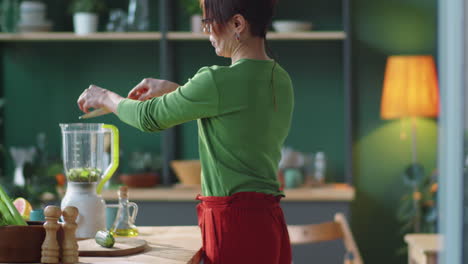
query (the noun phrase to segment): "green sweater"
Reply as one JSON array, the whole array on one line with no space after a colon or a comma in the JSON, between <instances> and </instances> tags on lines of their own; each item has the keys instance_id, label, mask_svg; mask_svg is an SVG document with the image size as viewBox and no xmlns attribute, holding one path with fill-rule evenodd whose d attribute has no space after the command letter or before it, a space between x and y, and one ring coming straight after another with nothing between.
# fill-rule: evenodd
<instances>
[{"instance_id":1,"label":"green sweater","mask_svg":"<svg viewBox=\"0 0 468 264\"><path fill-rule=\"evenodd\" d=\"M281 149L290 128L294 102L292 83L288 74L280 65L276 64L272 78L274 62L248 59L242 59L230 66L214 66L201 68L196 75L185 84L169 94L143 102L127 99L118 104L117 115L122 121L143 131L151 132L160 131L182 123L198 119L199 151L202 168L202 192L204 196L228 196L238 192L258 192L283 196L277 177L278 164L281 157Z\"/></svg>"}]
</instances>

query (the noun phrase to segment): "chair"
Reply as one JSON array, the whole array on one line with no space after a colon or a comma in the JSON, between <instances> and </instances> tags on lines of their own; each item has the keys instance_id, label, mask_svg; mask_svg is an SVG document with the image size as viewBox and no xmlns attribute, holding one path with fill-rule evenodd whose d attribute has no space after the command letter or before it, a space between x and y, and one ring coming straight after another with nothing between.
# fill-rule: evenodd
<instances>
[{"instance_id":1,"label":"chair","mask_svg":"<svg viewBox=\"0 0 468 264\"><path fill-rule=\"evenodd\" d=\"M336 213L334 217L334 221L320 223L307 225L288 225L288 230L291 244L294 245L305 244L329 241L340 239L342 239L346 250L346 255L353 254L353 261L350 263L357 264L363 264L362 259L345 216L341 213Z\"/></svg>"}]
</instances>

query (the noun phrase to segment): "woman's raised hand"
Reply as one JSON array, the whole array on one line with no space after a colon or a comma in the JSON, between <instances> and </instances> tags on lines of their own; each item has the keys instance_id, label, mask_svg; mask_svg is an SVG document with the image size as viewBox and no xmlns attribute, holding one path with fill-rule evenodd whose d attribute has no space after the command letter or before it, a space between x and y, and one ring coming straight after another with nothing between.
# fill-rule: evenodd
<instances>
[{"instance_id":1,"label":"woman's raised hand","mask_svg":"<svg viewBox=\"0 0 468 264\"><path fill-rule=\"evenodd\" d=\"M169 81L157 79L149 78L145 78L136 86L129 92L128 97L130 99L142 101L148 100L155 97L159 97L165 94L173 91L179 87L179 85L175 83Z\"/></svg>"},{"instance_id":2,"label":"woman's raised hand","mask_svg":"<svg viewBox=\"0 0 468 264\"><path fill-rule=\"evenodd\" d=\"M85 89L78 99L77 104L81 111L88 113L91 108L96 109L101 108L105 108L112 112L116 112L118 103L125 98L123 98L121 96L110 91L102 88L95 85L91 85L86 89Z\"/></svg>"}]
</instances>

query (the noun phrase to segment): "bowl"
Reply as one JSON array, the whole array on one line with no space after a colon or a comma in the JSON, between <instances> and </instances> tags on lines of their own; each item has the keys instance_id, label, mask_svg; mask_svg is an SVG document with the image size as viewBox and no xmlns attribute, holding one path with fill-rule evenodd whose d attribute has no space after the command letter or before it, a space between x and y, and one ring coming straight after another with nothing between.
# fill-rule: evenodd
<instances>
[{"instance_id":1,"label":"bowl","mask_svg":"<svg viewBox=\"0 0 468 264\"><path fill-rule=\"evenodd\" d=\"M201 183L201 165L199 160L174 160L171 162L171 166L180 182L183 185L200 185Z\"/></svg>"},{"instance_id":2,"label":"bowl","mask_svg":"<svg viewBox=\"0 0 468 264\"><path fill-rule=\"evenodd\" d=\"M137 174L121 174L119 177L120 181L125 185L131 188L147 188L152 187L158 184L160 176L156 173L139 173Z\"/></svg>"},{"instance_id":3,"label":"bowl","mask_svg":"<svg viewBox=\"0 0 468 264\"><path fill-rule=\"evenodd\" d=\"M313 24L309 22L292 20L275 20L277 21L273 21L272 26L273 24L273 29L278 32L294 32L309 31L313 28Z\"/></svg>"},{"instance_id":4,"label":"bowl","mask_svg":"<svg viewBox=\"0 0 468 264\"><path fill-rule=\"evenodd\" d=\"M41 249L45 236L45 230L43 226L44 222L36 221L28 221L28 226L6 226L0 227L0 263L41 263ZM60 246L63 240L63 229L60 227L58 231L58 240Z\"/></svg>"}]
</instances>

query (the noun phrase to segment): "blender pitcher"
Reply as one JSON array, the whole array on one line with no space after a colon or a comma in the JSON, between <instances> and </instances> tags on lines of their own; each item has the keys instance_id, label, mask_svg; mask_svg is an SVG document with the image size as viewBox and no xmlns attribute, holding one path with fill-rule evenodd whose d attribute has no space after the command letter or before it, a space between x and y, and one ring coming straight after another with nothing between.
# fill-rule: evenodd
<instances>
[{"instance_id":1,"label":"blender pitcher","mask_svg":"<svg viewBox=\"0 0 468 264\"><path fill-rule=\"evenodd\" d=\"M66 206L74 206L78 208L79 212L77 223L76 237L80 239L95 237L96 232L100 230L105 230L106 226L105 203L100 194L104 185L110 178L117 169L119 162L119 135L118 130L115 126L101 123L75 123L71 124L60 124L62 135L62 143L63 147L62 151L64 167L67 180L67 189L61 204L62 211ZM107 156L106 149L110 146L110 158ZM110 134L110 142L106 139Z\"/></svg>"}]
</instances>

